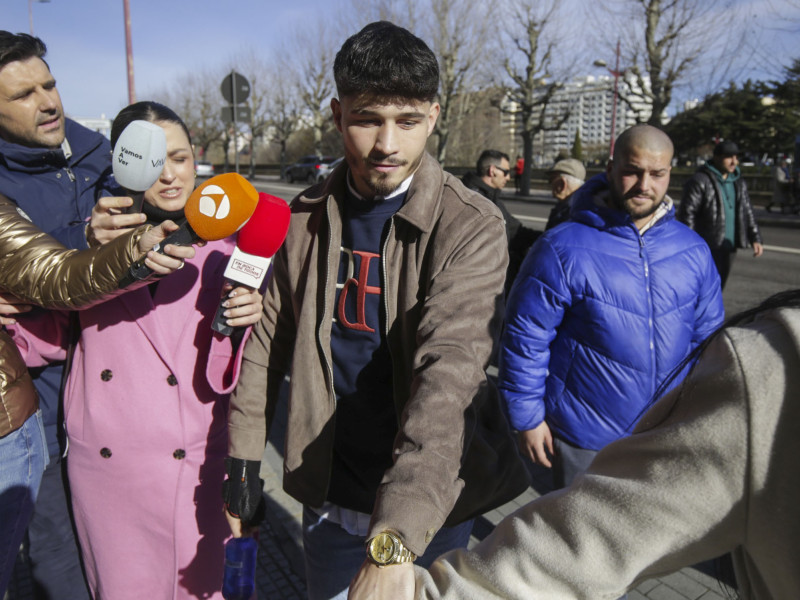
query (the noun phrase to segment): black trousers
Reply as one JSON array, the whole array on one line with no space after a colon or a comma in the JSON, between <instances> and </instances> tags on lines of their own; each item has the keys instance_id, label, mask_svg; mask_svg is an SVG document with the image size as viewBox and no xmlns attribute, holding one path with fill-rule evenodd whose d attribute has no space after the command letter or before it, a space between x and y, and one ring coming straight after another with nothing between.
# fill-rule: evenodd
<instances>
[{"instance_id":1,"label":"black trousers","mask_svg":"<svg viewBox=\"0 0 800 600\"><path fill-rule=\"evenodd\" d=\"M736 255L736 248L727 240L718 248L711 248L712 257L720 277L721 283L721 288L724 289L727 280L730 273L733 262Z\"/></svg>"}]
</instances>

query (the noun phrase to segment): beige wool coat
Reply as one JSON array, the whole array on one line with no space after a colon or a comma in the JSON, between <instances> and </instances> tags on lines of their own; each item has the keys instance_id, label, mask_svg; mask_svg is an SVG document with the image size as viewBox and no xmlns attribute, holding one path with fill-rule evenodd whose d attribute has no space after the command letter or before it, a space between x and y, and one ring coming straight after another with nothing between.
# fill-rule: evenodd
<instances>
[{"instance_id":1,"label":"beige wool coat","mask_svg":"<svg viewBox=\"0 0 800 600\"><path fill-rule=\"evenodd\" d=\"M632 436L611 444L601 451L586 474L569 488L542 497L504 519L493 533L471 551L452 552L439 559L428 572L417 568L417 598L501 599L614 599L643 580L732 551L741 599L780 600L800 597L800 487L797 459L800 452L800 309L786 308L763 313L747 326L729 328L715 338L684 385L657 403L645 416Z\"/></svg>"}]
</instances>

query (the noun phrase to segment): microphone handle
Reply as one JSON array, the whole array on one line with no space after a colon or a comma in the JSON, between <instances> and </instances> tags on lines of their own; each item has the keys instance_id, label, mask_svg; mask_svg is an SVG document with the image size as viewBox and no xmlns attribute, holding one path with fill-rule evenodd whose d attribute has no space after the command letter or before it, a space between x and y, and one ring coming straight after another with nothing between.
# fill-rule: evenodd
<instances>
[{"instance_id":1,"label":"microphone handle","mask_svg":"<svg viewBox=\"0 0 800 600\"><path fill-rule=\"evenodd\" d=\"M234 332L234 328L226 324L227 318L223 316L223 312L227 309L222 304L228 296L220 298L214 319L211 326L212 330L217 332L225 336L229 336ZM226 279L227 282L231 283L235 288L236 283Z\"/></svg>"},{"instance_id":2,"label":"microphone handle","mask_svg":"<svg viewBox=\"0 0 800 600\"><path fill-rule=\"evenodd\" d=\"M138 192L126 190L128 196L133 199L133 204L125 210L125 214L131 214L138 213L142 212L143 203L144 199L144 191Z\"/></svg>"},{"instance_id":3,"label":"microphone handle","mask_svg":"<svg viewBox=\"0 0 800 600\"><path fill-rule=\"evenodd\" d=\"M201 239L192 228L188 222L186 222L151 249L161 254L165 254L164 249L167 244L171 244L183 246L192 245ZM146 278L153 274L152 270L144 264L144 258L130 266L128 273L119 281L119 287L123 288L135 282Z\"/></svg>"}]
</instances>

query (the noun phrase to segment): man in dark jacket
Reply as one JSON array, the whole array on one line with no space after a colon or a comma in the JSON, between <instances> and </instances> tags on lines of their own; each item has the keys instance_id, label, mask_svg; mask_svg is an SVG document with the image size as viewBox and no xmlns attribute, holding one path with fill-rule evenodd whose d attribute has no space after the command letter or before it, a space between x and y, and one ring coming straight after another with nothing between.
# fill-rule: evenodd
<instances>
[{"instance_id":1,"label":"man in dark jacket","mask_svg":"<svg viewBox=\"0 0 800 600\"><path fill-rule=\"evenodd\" d=\"M712 159L704 164L684 185L682 199L677 211L677 218L698 233L708 244L723 287L727 280L737 248L753 247L753 256L758 257L763 253L762 239L753 212L747 187L738 166L739 147L732 141L724 141L716 145Z\"/></svg>"},{"instance_id":2,"label":"man in dark jacket","mask_svg":"<svg viewBox=\"0 0 800 600\"><path fill-rule=\"evenodd\" d=\"M619 135L607 172L594 177L577 191L569 221L542 234L522 266L508 300L507 322L501 342L498 383L513 428L520 432L520 450L534 462L554 469L554 483L561 488L586 468L600 447L628 434L642 410L675 366L722 322L724 312L719 280L704 240L675 219L673 205L667 194L673 150L671 141L660 129L640 124Z\"/></svg>"},{"instance_id":3,"label":"man in dark jacket","mask_svg":"<svg viewBox=\"0 0 800 600\"><path fill-rule=\"evenodd\" d=\"M500 210L504 217L509 248L509 264L506 277L505 288L508 293L523 260L529 249L541 233L524 226L517 218L513 216L499 197L510 177L510 165L508 155L497 150L488 149L483 151L477 161L476 171L465 174L462 181L467 188L478 192L493 202Z\"/></svg>"},{"instance_id":4,"label":"man in dark jacket","mask_svg":"<svg viewBox=\"0 0 800 600\"><path fill-rule=\"evenodd\" d=\"M111 147L105 137L65 118L55 81L44 58L46 48L42 41L31 36L0 31L0 191L17 205L19 210L41 229L69 248L86 249L88 222L104 182L111 174ZM63 450L59 412L63 362L31 371L39 395L50 460L42 480L33 518L28 529L28 547L35 585L47 599L63 598L68 600L88 598L71 523L61 457ZM25 307L12 307L0 297L0 314L9 314ZM140 217L132 215L131 224Z\"/></svg>"}]
</instances>

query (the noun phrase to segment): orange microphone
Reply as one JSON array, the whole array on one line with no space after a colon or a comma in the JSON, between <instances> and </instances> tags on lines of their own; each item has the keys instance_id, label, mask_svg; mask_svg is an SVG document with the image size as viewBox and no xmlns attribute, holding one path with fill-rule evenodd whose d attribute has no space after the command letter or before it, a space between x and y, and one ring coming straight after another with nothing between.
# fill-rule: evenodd
<instances>
[{"instance_id":1,"label":"orange microphone","mask_svg":"<svg viewBox=\"0 0 800 600\"><path fill-rule=\"evenodd\" d=\"M209 179L196 188L188 199L184 208L186 222L152 249L158 252L164 254L164 248L167 244L190 245L200 240L211 241L222 239L231 235L240 229L253 214L258 203L258 192L245 178L236 173L225 173ZM120 288L149 276L154 272L141 261L132 265L128 274L120 281Z\"/></svg>"}]
</instances>

